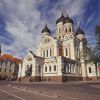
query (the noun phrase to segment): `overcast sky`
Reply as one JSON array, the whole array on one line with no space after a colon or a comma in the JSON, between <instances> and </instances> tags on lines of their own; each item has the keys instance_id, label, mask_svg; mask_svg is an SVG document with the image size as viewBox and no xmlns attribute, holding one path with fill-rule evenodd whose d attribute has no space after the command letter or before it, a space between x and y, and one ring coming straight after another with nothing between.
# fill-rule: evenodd
<instances>
[{"instance_id":1,"label":"overcast sky","mask_svg":"<svg viewBox=\"0 0 100 100\"><path fill-rule=\"evenodd\" d=\"M81 24L81 28L83 29L90 44L94 44L95 42L95 27L96 25L100 25L100 0L0 0L0 43L2 47L2 52L12 54L18 57L22 57L30 50L34 52L35 52L36 48L38 45L40 41L41 33L41 31L46 23L48 24L48 26L52 32L53 35L55 33L56 25L56 20L60 17L61 13L63 10L65 17L68 11L68 14L73 20L75 24L75 29L77 29L77 22L79 21Z\"/></svg>"}]
</instances>

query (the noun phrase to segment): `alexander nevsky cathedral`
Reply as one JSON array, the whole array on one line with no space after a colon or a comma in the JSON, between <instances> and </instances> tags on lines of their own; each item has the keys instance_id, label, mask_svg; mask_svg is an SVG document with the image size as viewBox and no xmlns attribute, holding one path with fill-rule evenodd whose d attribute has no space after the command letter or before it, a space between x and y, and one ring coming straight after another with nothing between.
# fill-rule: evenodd
<instances>
[{"instance_id":1,"label":"alexander nevsky cathedral","mask_svg":"<svg viewBox=\"0 0 100 100\"><path fill-rule=\"evenodd\" d=\"M41 32L41 39L37 49L36 50L36 54L35 54L31 51L28 52L22 61L22 62L20 65L18 75L18 80L21 81L30 81L34 82L35 81L39 82L40 81L59 82L75 81L96 80L96 69L95 65L91 60L91 51L88 45L88 44L87 40L85 36L85 32L78 26L77 30L74 30L74 22L67 14L67 17L64 16L62 12L61 17L57 19L56 24L56 30L54 35L51 35L51 32L47 25L45 26Z\"/></svg>"}]
</instances>

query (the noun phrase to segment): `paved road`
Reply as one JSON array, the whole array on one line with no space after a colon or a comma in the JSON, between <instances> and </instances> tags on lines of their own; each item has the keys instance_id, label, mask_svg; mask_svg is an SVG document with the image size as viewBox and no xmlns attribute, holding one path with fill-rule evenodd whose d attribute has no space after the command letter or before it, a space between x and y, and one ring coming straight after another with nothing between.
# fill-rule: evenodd
<instances>
[{"instance_id":1,"label":"paved road","mask_svg":"<svg viewBox=\"0 0 100 100\"><path fill-rule=\"evenodd\" d=\"M2 100L100 100L100 82L92 82L88 83L80 82L68 83L64 84L60 83L21 83L5 81L0 81L0 98L2 98Z\"/></svg>"}]
</instances>

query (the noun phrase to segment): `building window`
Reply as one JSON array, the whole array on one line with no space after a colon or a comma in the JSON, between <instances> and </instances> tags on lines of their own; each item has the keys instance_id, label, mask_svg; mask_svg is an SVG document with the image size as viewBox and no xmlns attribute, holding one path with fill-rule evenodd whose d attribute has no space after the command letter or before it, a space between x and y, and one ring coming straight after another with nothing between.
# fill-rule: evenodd
<instances>
[{"instance_id":1,"label":"building window","mask_svg":"<svg viewBox=\"0 0 100 100\"><path fill-rule=\"evenodd\" d=\"M27 77L32 75L32 64L29 66L28 64L26 69L25 72L25 76Z\"/></svg>"},{"instance_id":2,"label":"building window","mask_svg":"<svg viewBox=\"0 0 100 100\"><path fill-rule=\"evenodd\" d=\"M50 57L51 55L51 48L50 50Z\"/></svg>"},{"instance_id":3,"label":"building window","mask_svg":"<svg viewBox=\"0 0 100 100\"><path fill-rule=\"evenodd\" d=\"M92 73L91 68L90 66L89 69L89 73Z\"/></svg>"},{"instance_id":4,"label":"building window","mask_svg":"<svg viewBox=\"0 0 100 100\"><path fill-rule=\"evenodd\" d=\"M67 27L66 29L66 34L67 32Z\"/></svg>"},{"instance_id":5,"label":"building window","mask_svg":"<svg viewBox=\"0 0 100 100\"><path fill-rule=\"evenodd\" d=\"M6 73L6 68L5 71Z\"/></svg>"},{"instance_id":6,"label":"building window","mask_svg":"<svg viewBox=\"0 0 100 100\"><path fill-rule=\"evenodd\" d=\"M69 32L71 32L71 27L69 27Z\"/></svg>"},{"instance_id":7,"label":"building window","mask_svg":"<svg viewBox=\"0 0 100 100\"><path fill-rule=\"evenodd\" d=\"M45 57L45 51L43 51L43 57Z\"/></svg>"},{"instance_id":8,"label":"building window","mask_svg":"<svg viewBox=\"0 0 100 100\"><path fill-rule=\"evenodd\" d=\"M47 58L48 56L48 49L47 51Z\"/></svg>"},{"instance_id":9,"label":"building window","mask_svg":"<svg viewBox=\"0 0 100 100\"><path fill-rule=\"evenodd\" d=\"M59 27L59 33L61 33L61 29Z\"/></svg>"},{"instance_id":10,"label":"building window","mask_svg":"<svg viewBox=\"0 0 100 100\"><path fill-rule=\"evenodd\" d=\"M47 72L47 66L45 66L45 72Z\"/></svg>"},{"instance_id":11,"label":"building window","mask_svg":"<svg viewBox=\"0 0 100 100\"><path fill-rule=\"evenodd\" d=\"M54 65L54 71L56 71L56 65Z\"/></svg>"},{"instance_id":12,"label":"building window","mask_svg":"<svg viewBox=\"0 0 100 100\"><path fill-rule=\"evenodd\" d=\"M3 68L0 68L0 73L2 69Z\"/></svg>"},{"instance_id":13,"label":"building window","mask_svg":"<svg viewBox=\"0 0 100 100\"><path fill-rule=\"evenodd\" d=\"M49 70L51 73L51 66L49 66Z\"/></svg>"},{"instance_id":14,"label":"building window","mask_svg":"<svg viewBox=\"0 0 100 100\"><path fill-rule=\"evenodd\" d=\"M9 69L10 74L11 73L11 69Z\"/></svg>"},{"instance_id":15,"label":"building window","mask_svg":"<svg viewBox=\"0 0 100 100\"><path fill-rule=\"evenodd\" d=\"M29 68L29 65L27 65L27 68Z\"/></svg>"},{"instance_id":16,"label":"building window","mask_svg":"<svg viewBox=\"0 0 100 100\"><path fill-rule=\"evenodd\" d=\"M3 62L2 60L1 63L1 67L3 63Z\"/></svg>"},{"instance_id":17,"label":"building window","mask_svg":"<svg viewBox=\"0 0 100 100\"><path fill-rule=\"evenodd\" d=\"M68 52L66 47L66 50L65 48L66 56L68 56Z\"/></svg>"}]
</instances>

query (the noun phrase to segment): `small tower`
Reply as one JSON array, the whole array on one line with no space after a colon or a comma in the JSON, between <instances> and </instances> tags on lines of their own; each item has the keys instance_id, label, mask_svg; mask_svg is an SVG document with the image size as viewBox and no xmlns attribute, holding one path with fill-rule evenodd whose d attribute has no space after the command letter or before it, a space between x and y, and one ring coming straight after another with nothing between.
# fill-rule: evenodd
<instances>
[{"instance_id":1,"label":"small tower","mask_svg":"<svg viewBox=\"0 0 100 100\"><path fill-rule=\"evenodd\" d=\"M68 34L73 33L74 26L74 22L73 21L68 15L68 13L65 21L64 24L64 29L65 33L70 33Z\"/></svg>"},{"instance_id":2,"label":"small tower","mask_svg":"<svg viewBox=\"0 0 100 100\"><path fill-rule=\"evenodd\" d=\"M50 35L51 32L47 25L47 23L44 28L41 32L41 36L42 38L46 35Z\"/></svg>"},{"instance_id":3,"label":"small tower","mask_svg":"<svg viewBox=\"0 0 100 100\"><path fill-rule=\"evenodd\" d=\"M63 11L60 17L60 18L57 19L56 23L57 27L56 32L59 36L64 32L64 27L63 27L65 20L65 16L64 18Z\"/></svg>"},{"instance_id":4,"label":"small tower","mask_svg":"<svg viewBox=\"0 0 100 100\"><path fill-rule=\"evenodd\" d=\"M81 41L85 39L85 35L84 31L80 28L80 22L78 22L78 28L75 35L77 39L79 39Z\"/></svg>"},{"instance_id":5,"label":"small tower","mask_svg":"<svg viewBox=\"0 0 100 100\"><path fill-rule=\"evenodd\" d=\"M85 54L84 50L86 46L85 40L86 42L86 40L84 31L81 29L79 25L78 24L78 29L75 35L77 40L79 41L79 52L80 58L79 58L81 63L81 67L82 71L81 69L82 73L82 75L84 82L87 78L87 70L85 58L85 56L84 52Z\"/></svg>"}]
</instances>

